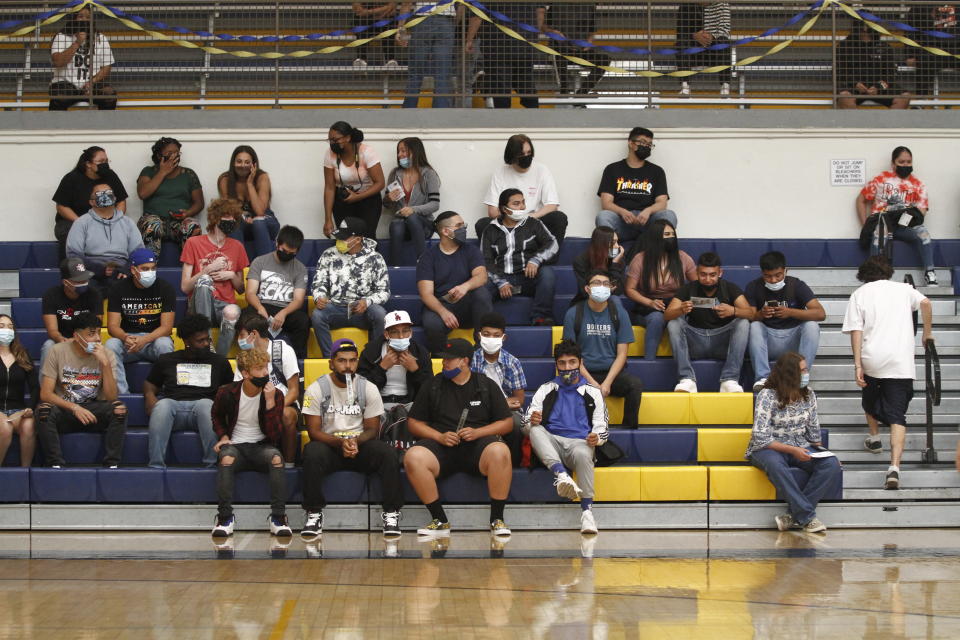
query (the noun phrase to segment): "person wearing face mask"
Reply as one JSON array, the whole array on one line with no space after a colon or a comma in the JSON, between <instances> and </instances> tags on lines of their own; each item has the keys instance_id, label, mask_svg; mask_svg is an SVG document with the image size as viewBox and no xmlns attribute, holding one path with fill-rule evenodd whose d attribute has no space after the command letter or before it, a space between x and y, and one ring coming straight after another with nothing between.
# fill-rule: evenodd
<instances>
[{"instance_id":1,"label":"person wearing face mask","mask_svg":"<svg viewBox=\"0 0 960 640\"><path fill-rule=\"evenodd\" d=\"M499 195L500 218L487 226L481 239L481 248L490 278L488 285L491 297L506 300L517 294L534 298L530 316L531 324L538 326L552 326L555 288L555 274L552 267L547 264L556 256L559 248L556 240L541 221L527 214L522 193L517 189L508 189Z\"/></svg>"},{"instance_id":2,"label":"person wearing face mask","mask_svg":"<svg viewBox=\"0 0 960 640\"><path fill-rule=\"evenodd\" d=\"M241 317L238 328L237 341L239 351L258 349L267 353L270 358L268 373L272 382L284 395L282 451L287 468L293 468L296 455L300 411L298 401L300 393L301 373L297 357L293 349L284 341L270 339L269 325L267 320L260 315L248 313ZM235 381L240 381L242 377L238 371L234 377Z\"/></svg>"},{"instance_id":3,"label":"person wearing face mask","mask_svg":"<svg viewBox=\"0 0 960 640\"><path fill-rule=\"evenodd\" d=\"M37 436L45 455L45 465L60 469L66 464L60 442L60 433L83 432L98 432L104 434L103 445L105 452L103 466L117 469L121 459L126 429L126 406L118 400L117 387L113 372L115 367L113 354L101 344L99 317L85 311L73 319L74 331L72 339L52 347L41 369L39 403L37 407Z\"/></svg>"},{"instance_id":4,"label":"person wearing face mask","mask_svg":"<svg viewBox=\"0 0 960 640\"><path fill-rule=\"evenodd\" d=\"M424 307L421 321L426 335L427 346L432 354L438 354L445 344L448 331L462 327L477 327L481 317L492 309L491 295L487 287L488 275L481 251L474 245L466 243L467 228L461 216L454 211L445 211L436 218L435 226L440 239L439 244L425 251L418 262L416 274L418 292Z\"/></svg>"},{"instance_id":5,"label":"person wearing face mask","mask_svg":"<svg viewBox=\"0 0 960 640\"><path fill-rule=\"evenodd\" d=\"M181 143L175 138L162 137L151 146L151 157L153 164L142 169L137 181L137 193L143 202L143 212L137 222L145 246L160 256L162 241L174 241L181 249L188 238L202 234L202 227L196 218L204 207L204 194L198 177L194 171L181 165Z\"/></svg>"},{"instance_id":6,"label":"person wearing face mask","mask_svg":"<svg viewBox=\"0 0 960 640\"><path fill-rule=\"evenodd\" d=\"M364 236L366 229L364 222L358 218L349 217L342 221L335 235L336 245L325 250L318 260L312 290L315 307L311 315L311 322L322 353L329 357L331 346L331 329L349 326L367 328L372 338L383 334L386 311L383 306L390 299L390 285L388 272L384 258L376 249L376 241Z\"/></svg>"},{"instance_id":7,"label":"person wearing face mask","mask_svg":"<svg viewBox=\"0 0 960 640\"><path fill-rule=\"evenodd\" d=\"M104 295L117 280L127 277L129 269L129 256L135 249L143 247L142 238L134 222L116 207L116 195L106 182L99 182L92 187L89 197L89 210L73 224L67 237L66 248L67 257L81 258L95 274L89 284Z\"/></svg>"},{"instance_id":8,"label":"person wearing face mask","mask_svg":"<svg viewBox=\"0 0 960 640\"><path fill-rule=\"evenodd\" d=\"M598 530L592 510L594 491L594 449L608 440L608 414L603 394L597 387L590 385L581 373L582 355L580 347L573 340L565 339L553 347L557 376L539 387L532 399L525 417L525 430L529 436L532 449L547 468L553 472L558 495L573 500L580 499L581 512L581 534L596 534ZM568 468L576 473L577 481L572 480Z\"/></svg>"},{"instance_id":9,"label":"person wearing face mask","mask_svg":"<svg viewBox=\"0 0 960 640\"><path fill-rule=\"evenodd\" d=\"M715 252L705 252L699 256L697 263L697 280L682 285L664 312L673 353L676 360L679 380L674 392L697 393L696 374L691 361L695 358L711 358L723 360L720 376L720 393L742 393L743 389L739 381L749 333L749 322L755 315L741 289L734 283L722 278L723 272L720 258Z\"/></svg>"},{"instance_id":10,"label":"person wearing face mask","mask_svg":"<svg viewBox=\"0 0 960 640\"><path fill-rule=\"evenodd\" d=\"M611 296L613 281L607 271L595 270L588 273L586 289L589 299L577 303L567 310L564 318L562 338L576 342L584 356L579 370L586 381L600 390L604 398L611 396L624 398L623 424L630 428L637 428L643 385L640 379L628 373L626 369L628 347L635 339L630 319L619 298Z\"/></svg>"},{"instance_id":11,"label":"person wearing face mask","mask_svg":"<svg viewBox=\"0 0 960 640\"><path fill-rule=\"evenodd\" d=\"M288 538L292 533L286 514L286 481L283 457L278 448L282 435L283 394L272 383L267 372L269 357L261 349L242 350L237 357L237 366L243 380L223 385L217 390L211 413L214 434L219 438L213 448L218 457L217 468L218 511L212 536L218 538L231 536L235 527L235 518L232 506L235 475L238 471L251 470L267 474L269 479L270 503L269 527L271 535Z\"/></svg>"},{"instance_id":12,"label":"person wearing face mask","mask_svg":"<svg viewBox=\"0 0 960 640\"><path fill-rule=\"evenodd\" d=\"M429 350L413 339L412 320L406 311L389 311L386 316L383 335L372 339L367 343L360 357L358 373L376 386L381 396L385 410L389 410L399 404L408 404L412 402L421 388L433 378L432 364Z\"/></svg>"},{"instance_id":13,"label":"person wearing face mask","mask_svg":"<svg viewBox=\"0 0 960 640\"><path fill-rule=\"evenodd\" d=\"M787 502L787 512L775 517L776 526L781 532L797 527L806 533L823 533L827 528L816 516L816 506L823 497L841 492L842 469L838 459L823 447L815 394L809 387L809 372L806 361L799 353L788 351L779 357L762 389L757 393L753 429L745 456L754 466L762 470L777 490L777 496ZM799 482L791 469L801 469L807 478L805 483Z\"/></svg>"},{"instance_id":14,"label":"person wearing face mask","mask_svg":"<svg viewBox=\"0 0 960 640\"><path fill-rule=\"evenodd\" d=\"M471 364L471 372L485 375L495 382L505 396L508 406L513 413L514 423L512 432L504 437L510 448L514 466L519 466L521 459L521 437L522 407L525 400L525 392L527 384L522 364L519 359L502 347L507 338L506 329L506 322L502 315L493 312L483 316L478 330L479 340Z\"/></svg>"},{"instance_id":15,"label":"person wearing face mask","mask_svg":"<svg viewBox=\"0 0 960 640\"><path fill-rule=\"evenodd\" d=\"M236 302L236 294L244 292L243 271L249 264L246 252L242 244L229 236L235 228L242 211L239 201L220 199L211 202L207 214L207 234L188 238L181 255L182 268L181 289L190 296L188 307L191 313L198 313L209 318L212 324L219 324L220 331L216 346L217 353L227 355L231 348L241 311Z\"/></svg>"},{"instance_id":16,"label":"person wearing face mask","mask_svg":"<svg viewBox=\"0 0 960 640\"><path fill-rule=\"evenodd\" d=\"M680 286L686 282L696 280L696 267L692 258L685 252L679 249L675 229L663 219L653 222L637 244L642 244L642 250L634 256L629 265L625 290L626 296L635 302L634 323L645 327L644 360L655 360L665 327L664 312Z\"/></svg>"},{"instance_id":17,"label":"person wearing face mask","mask_svg":"<svg viewBox=\"0 0 960 640\"><path fill-rule=\"evenodd\" d=\"M406 452L403 461L407 478L431 516L431 522L418 530L418 535L428 537L445 537L450 535L450 523L438 496L437 479L459 471L486 476L490 500L490 533L495 538L509 537L511 533L504 521L504 509L513 475L510 452L502 437L512 431L512 415L501 390L488 376L471 373L470 363L474 350L470 342L463 339L452 339L446 342L440 355L443 360L443 371L420 390L408 416L407 425L411 434L420 440Z\"/></svg>"},{"instance_id":18,"label":"person wearing face mask","mask_svg":"<svg viewBox=\"0 0 960 640\"><path fill-rule=\"evenodd\" d=\"M748 347L755 375L754 392L763 386L770 371L770 359L775 360L788 351L795 351L801 354L809 369L812 369L819 343L820 333L819 323L826 318L825 310L808 285L797 278L787 275L786 260L782 252L772 251L762 255L759 262L762 277L748 283L745 290L746 299L755 313L750 325Z\"/></svg>"},{"instance_id":19,"label":"person wearing face mask","mask_svg":"<svg viewBox=\"0 0 960 640\"><path fill-rule=\"evenodd\" d=\"M115 61L109 41L100 31L92 32L92 11L88 6L65 18L63 28L54 36L50 48L53 76L49 89L49 111L65 111L79 102L87 100L92 90L93 104L100 110L115 110L117 103L116 90L106 82Z\"/></svg>"},{"instance_id":20,"label":"person wearing face mask","mask_svg":"<svg viewBox=\"0 0 960 640\"><path fill-rule=\"evenodd\" d=\"M157 257L148 249L140 248L130 253L131 277L116 282L109 296L107 325L110 336L105 345L114 355L117 366L115 374L120 395L130 393L123 363L143 361L156 362L160 355L174 351L171 335L174 323L176 296L173 286L157 277Z\"/></svg>"},{"instance_id":21,"label":"person wearing face mask","mask_svg":"<svg viewBox=\"0 0 960 640\"><path fill-rule=\"evenodd\" d=\"M115 207L125 213L128 195L119 177L110 167L106 151L100 146L92 146L83 150L74 168L62 178L52 198L56 206L54 234L58 244L60 261L66 257L66 240L70 229L75 221L90 209L90 195L94 186L99 183L106 183L113 192L116 201Z\"/></svg>"},{"instance_id":22,"label":"person wearing face mask","mask_svg":"<svg viewBox=\"0 0 960 640\"><path fill-rule=\"evenodd\" d=\"M280 224L270 206L272 191L270 175L260 168L260 162L256 152L250 145L239 145L232 152L228 170L218 177L217 183L219 198L237 199L242 202L243 214L232 236L242 242L246 240L252 241L252 251L251 258L269 253L274 245L280 228Z\"/></svg>"},{"instance_id":23,"label":"person wearing face mask","mask_svg":"<svg viewBox=\"0 0 960 640\"><path fill-rule=\"evenodd\" d=\"M310 324L308 316L303 309L307 286L308 274L306 267L296 256L303 243L303 233L297 227L284 226L277 236L276 249L254 259L248 270L245 295L249 308L269 322L273 336L288 340L298 358L306 358Z\"/></svg>"},{"instance_id":24,"label":"person wearing face mask","mask_svg":"<svg viewBox=\"0 0 960 640\"><path fill-rule=\"evenodd\" d=\"M625 159L605 166L597 192L602 209L596 219L596 226L607 226L616 230L621 242L633 241L653 222L659 219L666 220L673 228L677 229L677 215L666 207L669 200L665 171L660 167L648 160L654 146L652 131L643 127L634 127L628 137L628 154Z\"/></svg>"},{"instance_id":25,"label":"person wearing face mask","mask_svg":"<svg viewBox=\"0 0 960 640\"><path fill-rule=\"evenodd\" d=\"M623 294L622 282L625 282L624 267L628 263L626 250L620 243L616 233L611 227L599 226L592 231L590 242L586 250L575 258L572 264L577 286L577 290L572 300L571 305L588 297L585 292L586 278L589 272L595 270L603 270L608 272L615 283L612 295L618 296Z\"/></svg>"},{"instance_id":26,"label":"person wearing face mask","mask_svg":"<svg viewBox=\"0 0 960 640\"><path fill-rule=\"evenodd\" d=\"M331 237L344 219L348 217L355 217L363 220L366 237L374 240L382 210L382 192L386 184L379 156L373 148L363 142L363 132L340 120L331 126L328 133L329 148L324 155L324 236Z\"/></svg>"},{"instance_id":27,"label":"person wearing face mask","mask_svg":"<svg viewBox=\"0 0 960 640\"><path fill-rule=\"evenodd\" d=\"M388 174L384 208L393 213L394 217L390 224L390 261L393 266L400 265L403 243L408 240L413 244L417 259L424 252L426 241L434 232L433 219L440 206L440 177L428 162L422 141L415 136L399 140L397 147L397 166Z\"/></svg>"},{"instance_id":28,"label":"person wearing face mask","mask_svg":"<svg viewBox=\"0 0 960 640\"><path fill-rule=\"evenodd\" d=\"M344 470L377 475L380 479L383 496L383 510L381 516L384 538L394 538L401 535L400 522L403 497L399 458L388 443L378 439L384 408L380 394L373 383L357 374L358 350L354 342L343 338L333 345L330 361L330 372L313 382L304 394L304 414L310 439L303 449L303 507L306 515L301 537L310 542L322 534L323 510L327 503L323 487L324 478L331 473Z\"/></svg>"},{"instance_id":29,"label":"person wearing face mask","mask_svg":"<svg viewBox=\"0 0 960 640\"><path fill-rule=\"evenodd\" d=\"M100 317L103 309L103 299L100 293L89 286L89 282L94 275L79 258L68 258L60 262L61 283L47 290L42 297L42 318L48 337L41 347L40 365L41 369L51 348L56 344L69 341L73 335L73 319L81 313L88 312Z\"/></svg>"},{"instance_id":30,"label":"person wearing face mask","mask_svg":"<svg viewBox=\"0 0 960 640\"><path fill-rule=\"evenodd\" d=\"M871 256L880 254L879 237L879 218L884 215L888 234L886 241L899 240L912 245L918 254L925 272L926 285L938 286L934 262L932 238L924 222L928 214L929 204L925 184L913 174L912 152L907 147L897 146L891 154L892 170L885 171L874 177L859 193L856 200L856 210L862 229L860 239L861 244L865 249L869 244Z\"/></svg>"},{"instance_id":31,"label":"person wearing face mask","mask_svg":"<svg viewBox=\"0 0 960 640\"><path fill-rule=\"evenodd\" d=\"M20 454L20 467L31 467L36 447L36 439L34 409L39 400L39 383L38 370L29 354L16 335L13 320L9 315L0 314L0 392L0 443L0 464L5 459L14 434L18 435Z\"/></svg>"},{"instance_id":32,"label":"person wearing face mask","mask_svg":"<svg viewBox=\"0 0 960 640\"><path fill-rule=\"evenodd\" d=\"M501 194L508 189L517 189L524 197L524 211L532 218L539 219L555 239L559 248L565 237L568 220L566 214L559 210L559 194L553 177L548 167L538 161L534 162L534 147L531 139L523 134L515 134L508 139L504 151L504 163L492 175L484 201L488 216L477 221L475 229L478 238L482 238L485 228L502 215Z\"/></svg>"},{"instance_id":33,"label":"person wearing face mask","mask_svg":"<svg viewBox=\"0 0 960 640\"><path fill-rule=\"evenodd\" d=\"M164 468L171 432L175 430L198 431L202 445L202 463L209 468L216 464L217 457L213 449L216 439L211 420L211 411L217 389L233 380L234 374L229 362L225 357L210 350L210 320L203 315L188 314L178 323L177 332L184 345L183 349L161 355L153 365L143 384L145 410L149 418L148 445L149 467Z\"/></svg>"}]
</instances>

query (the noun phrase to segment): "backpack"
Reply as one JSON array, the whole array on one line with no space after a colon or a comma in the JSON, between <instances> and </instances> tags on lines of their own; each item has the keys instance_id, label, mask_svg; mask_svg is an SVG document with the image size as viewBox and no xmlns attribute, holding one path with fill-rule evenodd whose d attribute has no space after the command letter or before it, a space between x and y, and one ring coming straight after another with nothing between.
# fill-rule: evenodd
<instances>
[{"instance_id":1,"label":"backpack","mask_svg":"<svg viewBox=\"0 0 960 640\"><path fill-rule=\"evenodd\" d=\"M320 388L322 396L321 403L321 416L326 414L332 392L330 380L328 374L318 378L317 382ZM365 410L366 404L366 379L358 374L354 374L355 397L356 401L360 408L362 416Z\"/></svg>"},{"instance_id":2,"label":"backpack","mask_svg":"<svg viewBox=\"0 0 960 640\"><path fill-rule=\"evenodd\" d=\"M412 403L398 404L386 411L382 419L378 439L386 442L394 449L401 460L406 451L416 443L417 439L409 431L407 424L407 417Z\"/></svg>"},{"instance_id":3,"label":"backpack","mask_svg":"<svg viewBox=\"0 0 960 640\"><path fill-rule=\"evenodd\" d=\"M584 307L587 301L581 300L575 304L575 318L574 323L575 341L579 344L579 340L584 313ZM614 331L614 335L619 334L620 323L619 312L616 303L611 300L608 304L607 309L609 310Z\"/></svg>"}]
</instances>

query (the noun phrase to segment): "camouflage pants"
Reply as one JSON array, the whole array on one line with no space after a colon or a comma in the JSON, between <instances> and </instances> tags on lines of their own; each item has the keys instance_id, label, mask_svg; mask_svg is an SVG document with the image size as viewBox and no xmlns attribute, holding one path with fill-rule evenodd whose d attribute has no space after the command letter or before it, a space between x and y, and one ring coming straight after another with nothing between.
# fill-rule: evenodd
<instances>
[{"instance_id":1,"label":"camouflage pants","mask_svg":"<svg viewBox=\"0 0 960 640\"><path fill-rule=\"evenodd\" d=\"M149 214L142 214L137 222L137 226L143 237L145 247L149 249L159 256L163 240L176 241L181 249L188 238L195 235L200 235L202 231L200 224L193 218L186 218L181 220Z\"/></svg>"}]
</instances>

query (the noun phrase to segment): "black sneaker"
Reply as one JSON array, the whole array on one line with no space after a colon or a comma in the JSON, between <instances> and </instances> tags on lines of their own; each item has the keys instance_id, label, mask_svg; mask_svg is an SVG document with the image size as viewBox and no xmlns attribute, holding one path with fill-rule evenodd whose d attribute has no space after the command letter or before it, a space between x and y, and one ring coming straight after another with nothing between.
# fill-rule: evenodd
<instances>
[{"instance_id":1,"label":"black sneaker","mask_svg":"<svg viewBox=\"0 0 960 640\"><path fill-rule=\"evenodd\" d=\"M399 523L402 514L398 511L393 512L382 512L383 528L383 536L386 538L398 537L402 535Z\"/></svg>"},{"instance_id":2,"label":"black sneaker","mask_svg":"<svg viewBox=\"0 0 960 640\"><path fill-rule=\"evenodd\" d=\"M882 442L878 436L867 436L864 442L864 446L865 450L872 453L877 454L881 453L883 448Z\"/></svg>"},{"instance_id":3,"label":"black sneaker","mask_svg":"<svg viewBox=\"0 0 960 640\"><path fill-rule=\"evenodd\" d=\"M899 472L895 470L892 470L887 473L885 483L885 489L890 490L899 490Z\"/></svg>"},{"instance_id":4,"label":"black sneaker","mask_svg":"<svg viewBox=\"0 0 960 640\"><path fill-rule=\"evenodd\" d=\"M307 512L306 517L306 521L300 533L301 538L305 540L314 540L321 536L323 519L322 512Z\"/></svg>"}]
</instances>

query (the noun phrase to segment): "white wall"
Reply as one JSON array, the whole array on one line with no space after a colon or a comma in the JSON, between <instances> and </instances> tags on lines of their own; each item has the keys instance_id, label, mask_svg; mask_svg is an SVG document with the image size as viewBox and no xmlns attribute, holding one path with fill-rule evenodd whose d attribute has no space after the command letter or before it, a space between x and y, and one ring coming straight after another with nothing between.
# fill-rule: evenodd
<instances>
[{"instance_id":1,"label":"white wall","mask_svg":"<svg viewBox=\"0 0 960 640\"><path fill-rule=\"evenodd\" d=\"M937 130L767 129L658 129L653 161L666 168L671 192L671 208L678 212L682 237L857 237L858 227L853 203L859 188L830 186L830 159L865 158L868 179L889 166L890 151L902 143L913 149L916 175L928 185L931 207L928 225L934 238L959 238L957 210L960 203L958 129ZM282 223L298 224L310 238L322 236L322 154L326 147L327 129L225 130L195 131L0 131L0 175L4 175L2 240L52 240L53 208L51 197L62 175L71 169L85 146L102 145L131 195L128 210L135 217L142 211L134 190L136 177L149 160L149 147L160 135L171 135L183 141L183 164L198 172L208 201L216 196L216 178L227 166L234 145L252 144L273 181L273 207ZM514 131L483 129L386 130L365 129L367 140L382 156L385 175L395 164L395 140L408 135L419 135L425 141L428 157L442 178L441 210L454 209L471 221L485 214L481 201L492 170L501 162L505 139ZM588 236L598 208L596 189L604 165L626 155L625 129L525 129L534 142L537 159L550 167L558 184L562 208L570 219L569 236Z\"/></svg>"}]
</instances>

